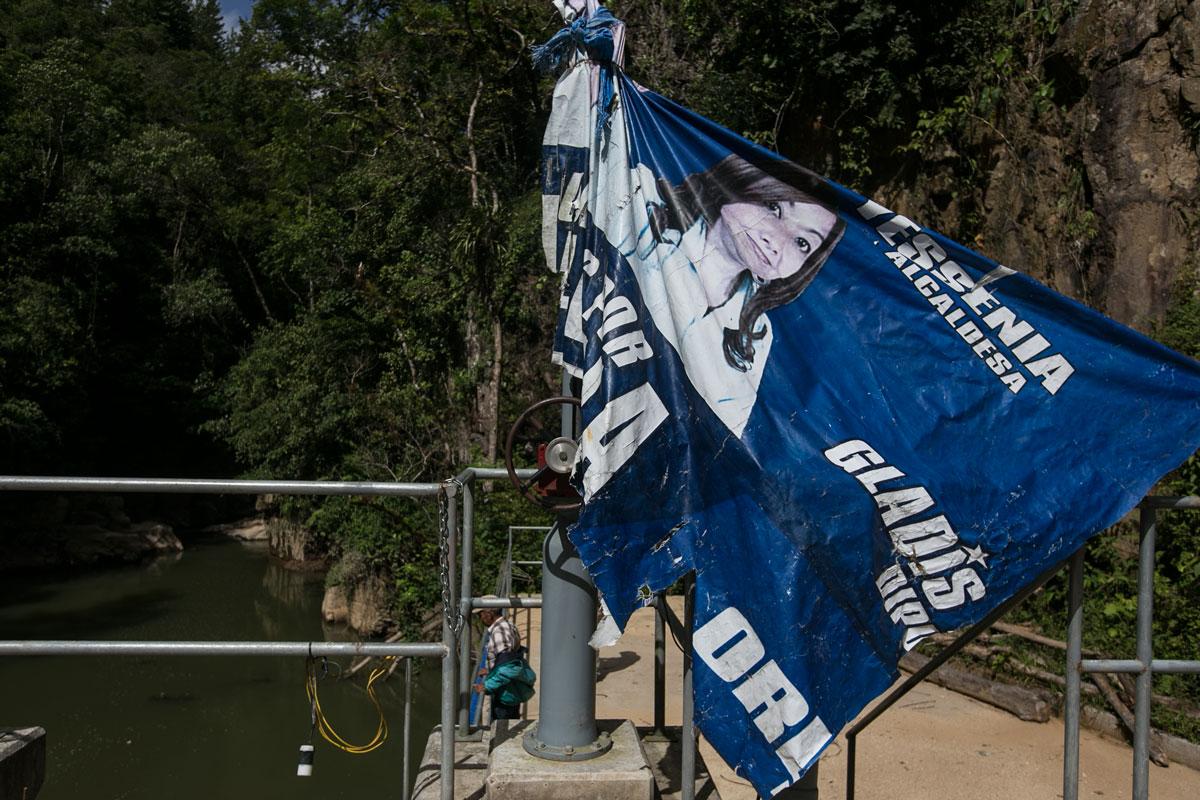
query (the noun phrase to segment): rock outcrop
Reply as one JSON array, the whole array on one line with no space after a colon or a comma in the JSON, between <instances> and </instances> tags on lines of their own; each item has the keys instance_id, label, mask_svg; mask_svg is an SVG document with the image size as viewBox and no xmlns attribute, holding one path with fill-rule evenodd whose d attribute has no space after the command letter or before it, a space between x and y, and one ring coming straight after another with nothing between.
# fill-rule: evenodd
<instances>
[{"instance_id":1,"label":"rock outcrop","mask_svg":"<svg viewBox=\"0 0 1200 800\"><path fill-rule=\"evenodd\" d=\"M0 552L0 570L133 563L151 558L182 553L183 545L171 526L155 522L144 522L122 526L110 524L90 523L63 525L52 530L40 531L16 538Z\"/></svg>"},{"instance_id":2,"label":"rock outcrop","mask_svg":"<svg viewBox=\"0 0 1200 800\"><path fill-rule=\"evenodd\" d=\"M268 521L262 516L255 516L240 520L208 526L202 529L202 533L219 534L243 541L268 542L270 538Z\"/></svg>"},{"instance_id":3,"label":"rock outcrop","mask_svg":"<svg viewBox=\"0 0 1200 800\"><path fill-rule=\"evenodd\" d=\"M322 617L326 623L335 624L347 624L349 620L349 598L345 587L341 584L326 586L322 604Z\"/></svg>"},{"instance_id":4,"label":"rock outcrop","mask_svg":"<svg viewBox=\"0 0 1200 800\"><path fill-rule=\"evenodd\" d=\"M1082 0L1043 53L1020 54L1026 69L1006 87L1005 111L994 120L972 119L960 153L950 148L924 155L919 163L873 192L887 204L950 235L971 229L975 239L964 243L1120 321L1151 334L1182 288L1190 288L1200 263L1200 29L1200 0ZM1040 86L1030 84L1030 74L1039 76Z\"/></svg>"},{"instance_id":5,"label":"rock outcrop","mask_svg":"<svg viewBox=\"0 0 1200 800\"><path fill-rule=\"evenodd\" d=\"M393 585L385 575L367 566L360 555L350 552L345 554L331 570L322 604L322 615L326 623L347 625L361 635L374 636L388 632L397 626L392 614Z\"/></svg>"},{"instance_id":6,"label":"rock outcrop","mask_svg":"<svg viewBox=\"0 0 1200 800\"><path fill-rule=\"evenodd\" d=\"M182 552L183 545L170 526L153 522L142 522L130 526L124 530L110 530L97 525L70 526L64 529L63 549L70 565L82 565L105 562L136 562L152 556Z\"/></svg>"},{"instance_id":7,"label":"rock outcrop","mask_svg":"<svg viewBox=\"0 0 1200 800\"><path fill-rule=\"evenodd\" d=\"M325 569L328 565L327 552L308 528L294 521L280 517L273 517L266 522L266 531L271 555L289 567L300 569Z\"/></svg>"}]
</instances>

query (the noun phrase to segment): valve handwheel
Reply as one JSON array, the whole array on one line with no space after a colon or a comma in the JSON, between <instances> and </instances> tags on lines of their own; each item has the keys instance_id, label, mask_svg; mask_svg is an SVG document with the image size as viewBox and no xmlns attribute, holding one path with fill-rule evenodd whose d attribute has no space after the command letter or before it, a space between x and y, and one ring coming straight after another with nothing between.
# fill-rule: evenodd
<instances>
[{"instance_id":1,"label":"valve handwheel","mask_svg":"<svg viewBox=\"0 0 1200 800\"><path fill-rule=\"evenodd\" d=\"M518 476L513 457L518 432L536 412L549 406L566 405L580 406L580 399L569 396L558 396L544 399L530 406L515 421L508 434L505 450L505 464L510 480L521 496L533 503L554 511L568 511L577 509L583 504L578 494L569 483L569 477L573 467L579 443L574 438L560 436L543 445L539 445L537 473L523 482Z\"/></svg>"}]
</instances>

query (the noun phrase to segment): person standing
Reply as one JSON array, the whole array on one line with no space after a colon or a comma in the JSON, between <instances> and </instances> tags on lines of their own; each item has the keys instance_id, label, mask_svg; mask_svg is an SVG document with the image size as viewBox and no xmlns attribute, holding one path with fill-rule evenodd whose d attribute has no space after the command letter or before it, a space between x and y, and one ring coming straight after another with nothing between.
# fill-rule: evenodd
<instances>
[{"instance_id":1,"label":"person standing","mask_svg":"<svg viewBox=\"0 0 1200 800\"><path fill-rule=\"evenodd\" d=\"M532 697L535 675L527 664L519 633L514 625L498 609L484 608L476 610L485 627L483 638L484 657L483 670L485 674L484 687L492 700L492 719L520 719L520 704Z\"/></svg>"}]
</instances>

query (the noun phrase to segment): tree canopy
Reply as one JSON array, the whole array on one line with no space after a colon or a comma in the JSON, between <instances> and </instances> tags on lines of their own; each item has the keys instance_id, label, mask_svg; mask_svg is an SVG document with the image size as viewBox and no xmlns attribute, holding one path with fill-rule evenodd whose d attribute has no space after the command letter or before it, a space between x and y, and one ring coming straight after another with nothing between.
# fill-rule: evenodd
<instances>
[{"instance_id":1,"label":"tree canopy","mask_svg":"<svg viewBox=\"0 0 1200 800\"><path fill-rule=\"evenodd\" d=\"M470 459L496 460L500 427L520 406L557 388L546 356L555 289L539 263L537 164L550 84L532 71L527 47L553 32L558 19L543 1L257 0L250 20L225 36L217 0L1 0L0 19L0 460L2 469L194 474L242 470L292 477L440 474ZM860 183L903 165L902 148L949 126L936 116L995 79L994 56L1022 35L1006 4L991 0L910 11L887 2L814 1L658 2L613 4L630 22L629 70L635 77L735 129L844 180Z\"/></svg>"}]
</instances>

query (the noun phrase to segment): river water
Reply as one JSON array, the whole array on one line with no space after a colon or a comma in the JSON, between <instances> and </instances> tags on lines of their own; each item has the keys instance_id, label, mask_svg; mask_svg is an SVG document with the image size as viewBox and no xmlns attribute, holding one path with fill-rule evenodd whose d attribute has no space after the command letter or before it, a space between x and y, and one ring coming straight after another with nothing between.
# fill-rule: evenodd
<instances>
[{"instance_id":1,"label":"river water","mask_svg":"<svg viewBox=\"0 0 1200 800\"><path fill-rule=\"evenodd\" d=\"M47 776L39 800L168 800L352 798L400 798L402 781L403 667L379 692L390 729L389 741L373 753L355 756L340 752L315 736L315 770L310 779L295 776L298 748L309 740L310 712L304 689L305 660L274 657L63 657L0 658L0 726L40 725L47 730ZM263 546L215 538L189 541L184 553L147 564L82 573L0 578L0 639L209 640L320 640L346 638L320 622L323 576L286 570L269 559ZM320 685L321 704L338 733L353 743L364 743L372 737L378 717L359 682L329 680ZM438 707L438 662L422 659L413 687L412 766L413 774Z\"/></svg>"}]
</instances>

